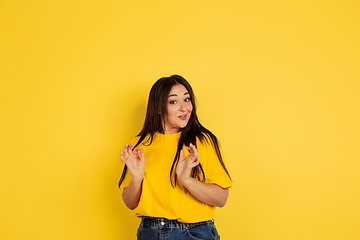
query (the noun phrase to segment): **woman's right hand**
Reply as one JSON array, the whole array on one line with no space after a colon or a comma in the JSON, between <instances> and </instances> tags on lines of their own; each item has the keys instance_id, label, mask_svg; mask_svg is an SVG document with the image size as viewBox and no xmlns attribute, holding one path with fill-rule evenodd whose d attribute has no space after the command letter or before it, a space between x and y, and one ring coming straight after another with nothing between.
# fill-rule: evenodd
<instances>
[{"instance_id":1,"label":"woman's right hand","mask_svg":"<svg viewBox=\"0 0 360 240\"><path fill-rule=\"evenodd\" d=\"M134 180L142 181L144 175L145 167L145 157L143 151L140 147L136 147L133 152L132 150L133 144L128 144L126 143L124 148L124 152L120 152L120 157L121 161L125 163L131 175L133 181Z\"/></svg>"}]
</instances>

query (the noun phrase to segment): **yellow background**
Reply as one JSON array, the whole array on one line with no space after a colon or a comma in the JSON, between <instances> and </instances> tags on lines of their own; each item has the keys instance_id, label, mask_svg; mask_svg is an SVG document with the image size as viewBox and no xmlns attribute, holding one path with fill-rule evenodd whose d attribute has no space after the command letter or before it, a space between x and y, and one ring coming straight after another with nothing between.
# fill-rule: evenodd
<instances>
[{"instance_id":1,"label":"yellow background","mask_svg":"<svg viewBox=\"0 0 360 240\"><path fill-rule=\"evenodd\" d=\"M117 184L122 168L118 155L124 144L140 131L144 117L147 98L150 87L158 78L176 73L184 76L192 85L198 100L200 120L220 138L228 167L234 182L227 205L217 211L215 221L223 240L237 239L256 240L302 240L306 239L347 240L360 240L360 181L359 177L360 157L360 107L360 67L359 1L168 1L19 1L1 0L0 5L0 145L1 149L0 184L0 240L83 239L134 239L139 220L123 204Z\"/></svg>"}]
</instances>

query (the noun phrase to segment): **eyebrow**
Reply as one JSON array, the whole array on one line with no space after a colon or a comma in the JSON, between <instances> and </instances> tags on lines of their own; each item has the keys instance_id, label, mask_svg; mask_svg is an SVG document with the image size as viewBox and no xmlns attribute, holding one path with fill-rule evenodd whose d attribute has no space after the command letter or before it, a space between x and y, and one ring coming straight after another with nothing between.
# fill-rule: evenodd
<instances>
[{"instance_id":1,"label":"eyebrow","mask_svg":"<svg viewBox=\"0 0 360 240\"><path fill-rule=\"evenodd\" d=\"M178 96L177 94L176 94L172 94L167 97ZM189 95L189 92L187 92L183 95L186 96L184 95Z\"/></svg>"}]
</instances>

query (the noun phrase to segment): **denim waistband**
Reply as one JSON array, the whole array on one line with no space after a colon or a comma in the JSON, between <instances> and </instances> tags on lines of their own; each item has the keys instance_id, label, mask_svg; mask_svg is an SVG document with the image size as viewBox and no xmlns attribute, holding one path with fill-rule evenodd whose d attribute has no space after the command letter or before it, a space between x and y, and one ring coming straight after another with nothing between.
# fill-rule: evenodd
<instances>
[{"instance_id":1,"label":"denim waistband","mask_svg":"<svg viewBox=\"0 0 360 240\"><path fill-rule=\"evenodd\" d=\"M182 223L177 220L170 220L165 218L161 218L151 217L142 216L141 222L140 225L149 227L158 228L171 228L186 229L198 226L205 224L213 224L213 220L204 221L200 222L192 223Z\"/></svg>"}]
</instances>

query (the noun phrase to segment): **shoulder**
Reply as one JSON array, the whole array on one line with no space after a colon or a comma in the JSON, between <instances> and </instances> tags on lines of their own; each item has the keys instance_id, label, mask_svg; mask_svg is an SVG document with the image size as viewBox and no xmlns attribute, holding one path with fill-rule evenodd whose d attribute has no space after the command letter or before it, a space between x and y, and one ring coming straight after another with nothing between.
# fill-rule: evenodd
<instances>
[{"instance_id":1,"label":"shoulder","mask_svg":"<svg viewBox=\"0 0 360 240\"><path fill-rule=\"evenodd\" d=\"M138 141L140 138L139 136L134 136L136 137L133 137L131 141L130 142L130 143L135 145Z\"/></svg>"},{"instance_id":2,"label":"shoulder","mask_svg":"<svg viewBox=\"0 0 360 240\"><path fill-rule=\"evenodd\" d=\"M137 146L141 144L141 142L138 144L138 143L140 139L140 136L136 136L132 138L130 142L130 144L133 144L133 148L135 146ZM143 142L145 141L143 140L141 141Z\"/></svg>"},{"instance_id":3,"label":"shoulder","mask_svg":"<svg viewBox=\"0 0 360 240\"><path fill-rule=\"evenodd\" d=\"M212 155L212 156L216 156L216 149L219 149L219 146L217 140L210 137L210 136L206 134L205 133L203 138L197 138L197 142L196 144L199 155L207 156Z\"/></svg>"},{"instance_id":4,"label":"shoulder","mask_svg":"<svg viewBox=\"0 0 360 240\"><path fill-rule=\"evenodd\" d=\"M211 134L211 135L207 133L203 133L203 136L201 137L197 137L196 142L197 140L197 146L200 147L211 148L215 148L215 145L219 146L218 139L214 136L216 135Z\"/></svg>"},{"instance_id":5,"label":"shoulder","mask_svg":"<svg viewBox=\"0 0 360 240\"><path fill-rule=\"evenodd\" d=\"M137 145L146 146L150 146L155 140L159 138L158 135L160 134L156 133L154 134L149 134L144 137L138 135L133 138L130 143L134 144L134 146Z\"/></svg>"}]
</instances>

